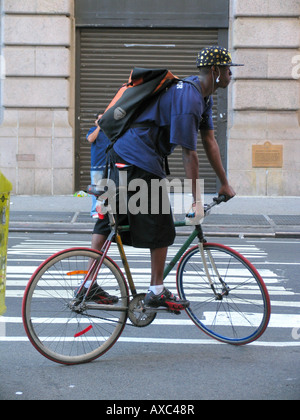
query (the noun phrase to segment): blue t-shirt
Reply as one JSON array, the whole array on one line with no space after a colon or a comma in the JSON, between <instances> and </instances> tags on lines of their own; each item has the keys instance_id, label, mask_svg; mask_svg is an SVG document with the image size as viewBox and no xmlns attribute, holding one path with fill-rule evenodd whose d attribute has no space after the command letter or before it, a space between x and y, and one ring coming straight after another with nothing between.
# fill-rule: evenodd
<instances>
[{"instance_id":1,"label":"blue t-shirt","mask_svg":"<svg viewBox=\"0 0 300 420\"><path fill-rule=\"evenodd\" d=\"M145 123L149 122L149 127L139 127L131 128L124 133L117 141L114 146L116 153L127 162L143 169L160 177L164 178L166 175L163 169L163 156L171 154L176 146L179 145L191 150L197 150L198 129L213 129L212 112L213 101L211 97L205 99L192 84L179 81L153 100L136 120L135 123ZM157 138L160 126L168 129L163 139L157 145ZM197 83L201 86L198 76L192 76L188 78Z\"/></svg>"},{"instance_id":2,"label":"blue t-shirt","mask_svg":"<svg viewBox=\"0 0 300 420\"><path fill-rule=\"evenodd\" d=\"M91 170L96 170L103 169L106 163L106 150L110 143L109 139L106 136L102 130L100 130L98 135L96 139L92 144L91 142ZM86 138L95 131L97 127L95 126L91 128L86 136Z\"/></svg>"}]
</instances>

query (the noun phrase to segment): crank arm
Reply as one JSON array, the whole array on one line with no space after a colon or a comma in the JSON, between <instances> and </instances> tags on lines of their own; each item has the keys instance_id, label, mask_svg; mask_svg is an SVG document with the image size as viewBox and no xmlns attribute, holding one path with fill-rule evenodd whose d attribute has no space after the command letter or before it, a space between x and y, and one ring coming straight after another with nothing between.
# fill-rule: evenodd
<instances>
[{"instance_id":1,"label":"crank arm","mask_svg":"<svg viewBox=\"0 0 300 420\"><path fill-rule=\"evenodd\" d=\"M182 312L180 311L172 310L172 309L165 307L151 308L153 307L144 307L143 312L143 313L148 314L156 313L161 312L159 313L165 312L174 314L178 314L178 315Z\"/></svg>"}]
</instances>

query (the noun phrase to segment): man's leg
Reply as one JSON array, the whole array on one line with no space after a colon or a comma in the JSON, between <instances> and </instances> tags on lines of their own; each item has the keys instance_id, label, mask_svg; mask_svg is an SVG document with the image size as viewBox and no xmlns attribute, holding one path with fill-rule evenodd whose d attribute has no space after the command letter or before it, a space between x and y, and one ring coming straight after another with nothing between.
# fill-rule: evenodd
<instances>
[{"instance_id":1,"label":"man's leg","mask_svg":"<svg viewBox=\"0 0 300 420\"><path fill-rule=\"evenodd\" d=\"M95 249L99 251L101 250L106 240L106 236L101 234L95 234L95 232L92 236L91 247L93 249ZM89 279L85 284L86 289L87 288L90 286L91 282ZM92 259L89 260L88 268L89 270L94 260Z\"/></svg>"},{"instance_id":2,"label":"man's leg","mask_svg":"<svg viewBox=\"0 0 300 420\"><path fill-rule=\"evenodd\" d=\"M168 247L160 248L151 249L151 284L145 299L145 305L156 308L161 306L166 307L173 311L177 312L182 310L189 306L189 301L180 299L173 295L169 290L164 287L163 280L163 276L165 265Z\"/></svg>"},{"instance_id":3,"label":"man's leg","mask_svg":"<svg viewBox=\"0 0 300 420\"><path fill-rule=\"evenodd\" d=\"M150 249L151 255L151 286L155 286L162 285L163 283L163 275L168 248L166 247L162 248Z\"/></svg>"},{"instance_id":4,"label":"man's leg","mask_svg":"<svg viewBox=\"0 0 300 420\"><path fill-rule=\"evenodd\" d=\"M95 232L92 236L91 247L92 248L100 251L102 248L107 238L107 236L100 234L96 234Z\"/></svg>"},{"instance_id":5,"label":"man's leg","mask_svg":"<svg viewBox=\"0 0 300 420\"><path fill-rule=\"evenodd\" d=\"M102 287L100 287L96 281L93 285L87 297L87 301L93 301L100 304L110 304L108 305L114 304L118 302L118 297L111 295L105 291ZM91 247L92 249L101 250L105 242L107 237L106 235L94 233L92 236ZM75 291L76 298L81 300L85 297L86 291L90 287L92 280L87 280L84 285L84 286L80 291L80 285ZM89 270L94 260L90 258L89 262L88 267Z\"/></svg>"}]
</instances>

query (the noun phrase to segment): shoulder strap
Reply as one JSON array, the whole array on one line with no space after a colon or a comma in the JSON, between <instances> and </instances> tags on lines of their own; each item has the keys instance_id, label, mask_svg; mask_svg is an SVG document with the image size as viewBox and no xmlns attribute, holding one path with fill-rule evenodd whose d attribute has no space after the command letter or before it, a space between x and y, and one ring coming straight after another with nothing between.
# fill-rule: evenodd
<instances>
[{"instance_id":1,"label":"shoulder strap","mask_svg":"<svg viewBox=\"0 0 300 420\"><path fill-rule=\"evenodd\" d=\"M188 83L194 86L198 91L198 92L202 94L202 92L200 86L198 84L191 80L183 79L179 79L182 81L186 83Z\"/></svg>"}]
</instances>

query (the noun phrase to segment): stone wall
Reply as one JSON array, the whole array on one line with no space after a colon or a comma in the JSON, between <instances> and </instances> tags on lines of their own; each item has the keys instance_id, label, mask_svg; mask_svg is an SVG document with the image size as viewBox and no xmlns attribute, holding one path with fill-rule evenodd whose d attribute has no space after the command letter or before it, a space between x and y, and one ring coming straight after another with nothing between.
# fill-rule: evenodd
<instances>
[{"instance_id":1,"label":"stone wall","mask_svg":"<svg viewBox=\"0 0 300 420\"><path fill-rule=\"evenodd\" d=\"M229 109L230 115L228 138L229 177L239 195L299 195L300 189L300 160L299 99L300 89L299 84L300 72L295 71L295 63L300 63L299 21L300 7L300 0L231 0L230 40L229 44L234 52L235 61L245 63L244 67L234 69L235 80L231 88ZM282 145L283 155L283 166L278 168L266 167L253 167L252 152L253 145L264 145L267 141L272 145Z\"/></svg>"},{"instance_id":2,"label":"stone wall","mask_svg":"<svg viewBox=\"0 0 300 420\"><path fill-rule=\"evenodd\" d=\"M73 56L72 49L74 33L73 26L73 0L7 0L3 2L4 23L1 55L5 58L5 78L2 82L2 105L4 110L0 127L0 169L13 184L13 192L19 194L65 194L73 192L74 166L74 135L73 124L74 94Z\"/></svg>"},{"instance_id":3,"label":"stone wall","mask_svg":"<svg viewBox=\"0 0 300 420\"><path fill-rule=\"evenodd\" d=\"M1 68L5 78L1 80L0 127L0 169L13 185L13 192L17 194L71 194L74 188L75 154L74 146L75 140L74 120L75 96L75 45L74 0L0 0L3 13L1 35ZM229 46L235 60L246 65L241 68L233 68L234 79L229 92L228 145L228 170L230 180L239 195L300 195L300 132L299 95L300 63L299 18L300 0L231 0L230 10ZM266 144L282 146L282 167L258 167L253 164L253 146ZM2 67L5 61L5 73Z\"/></svg>"}]
</instances>

